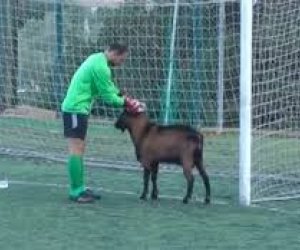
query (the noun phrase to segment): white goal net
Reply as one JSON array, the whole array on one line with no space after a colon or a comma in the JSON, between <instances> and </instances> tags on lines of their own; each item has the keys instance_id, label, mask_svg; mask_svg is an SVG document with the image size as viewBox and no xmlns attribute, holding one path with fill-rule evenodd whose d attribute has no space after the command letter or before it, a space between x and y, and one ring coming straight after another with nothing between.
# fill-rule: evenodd
<instances>
[{"instance_id":1,"label":"white goal net","mask_svg":"<svg viewBox=\"0 0 300 250\"><path fill-rule=\"evenodd\" d=\"M0 8L0 152L15 155L46 158L63 161L66 156L66 144L62 135L62 123L58 112L68 84L75 70L90 53L102 50L111 42L128 43L130 51L129 57L123 67L114 70L115 79L119 87L147 103L149 118L160 123L182 123L189 124L203 131L205 135L205 164L213 181L215 196L221 199L236 199L238 190L239 116L240 94L239 83L240 61L240 1L198 0L81 1L69 0L60 1L46 0L1 0ZM300 193L300 145L299 141L300 67L300 1L257 0L253 2L253 37L252 156L252 200L259 200L297 197ZM121 169L137 169L134 151L127 135L118 133L112 125L121 110L106 106L100 100L94 105L90 121L86 159L87 165Z\"/></svg>"}]
</instances>

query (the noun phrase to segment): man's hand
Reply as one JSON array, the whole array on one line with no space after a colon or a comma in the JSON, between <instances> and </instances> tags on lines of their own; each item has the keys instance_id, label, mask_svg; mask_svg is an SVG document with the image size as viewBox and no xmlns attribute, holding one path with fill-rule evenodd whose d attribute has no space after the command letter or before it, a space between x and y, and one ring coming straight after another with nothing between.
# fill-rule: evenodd
<instances>
[{"instance_id":1,"label":"man's hand","mask_svg":"<svg viewBox=\"0 0 300 250\"><path fill-rule=\"evenodd\" d=\"M120 90L120 93L119 91L118 96L123 97L121 96L126 96L127 95L127 91L125 88L124 90Z\"/></svg>"},{"instance_id":2,"label":"man's hand","mask_svg":"<svg viewBox=\"0 0 300 250\"><path fill-rule=\"evenodd\" d=\"M140 113L145 111L146 105L138 100L127 96L125 98L125 110L130 113L135 114Z\"/></svg>"}]
</instances>

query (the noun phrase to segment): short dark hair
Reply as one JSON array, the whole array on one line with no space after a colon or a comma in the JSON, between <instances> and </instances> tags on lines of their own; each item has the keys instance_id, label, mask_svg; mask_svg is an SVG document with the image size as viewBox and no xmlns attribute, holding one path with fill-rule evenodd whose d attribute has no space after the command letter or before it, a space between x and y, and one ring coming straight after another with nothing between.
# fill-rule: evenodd
<instances>
[{"instance_id":1,"label":"short dark hair","mask_svg":"<svg viewBox=\"0 0 300 250\"><path fill-rule=\"evenodd\" d=\"M125 53L128 52L128 48L127 45L117 43L113 43L109 45L108 50L111 51L116 51L118 55L119 53L120 55Z\"/></svg>"}]
</instances>

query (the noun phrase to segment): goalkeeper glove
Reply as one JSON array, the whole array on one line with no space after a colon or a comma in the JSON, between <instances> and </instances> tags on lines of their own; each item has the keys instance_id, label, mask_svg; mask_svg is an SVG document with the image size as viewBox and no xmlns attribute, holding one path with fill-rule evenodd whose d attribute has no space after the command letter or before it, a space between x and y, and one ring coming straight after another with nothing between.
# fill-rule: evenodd
<instances>
[{"instance_id":1,"label":"goalkeeper glove","mask_svg":"<svg viewBox=\"0 0 300 250\"><path fill-rule=\"evenodd\" d=\"M130 113L135 114L141 113L145 111L146 107L145 103L143 103L136 99L126 96L125 99L125 110Z\"/></svg>"}]
</instances>

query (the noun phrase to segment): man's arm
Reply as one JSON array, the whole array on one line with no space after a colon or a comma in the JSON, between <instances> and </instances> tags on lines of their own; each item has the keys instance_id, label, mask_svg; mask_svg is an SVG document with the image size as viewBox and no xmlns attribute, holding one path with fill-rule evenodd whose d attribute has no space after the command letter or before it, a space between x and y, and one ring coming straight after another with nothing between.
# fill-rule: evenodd
<instances>
[{"instance_id":1,"label":"man's arm","mask_svg":"<svg viewBox=\"0 0 300 250\"><path fill-rule=\"evenodd\" d=\"M94 72L95 78L95 83L98 90L99 94L103 101L116 107L120 107L124 106L125 102L125 98L121 95L119 94L121 93L119 89L115 86L114 82L112 81L110 71L105 69L98 69L97 72Z\"/></svg>"},{"instance_id":2,"label":"man's arm","mask_svg":"<svg viewBox=\"0 0 300 250\"><path fill-rule=\"evenodd\" d=\"M96 78L96 84L100 97L107 103L117 107L125 107L125 109L129 112L134 113L138 113L145 109L143 104L141 103L137 100L124 95L115 85L111 78L111 74L110 71L105 69L106 70L99 70L96 72L94 72Z\"/></svg>"}]
</instances>

